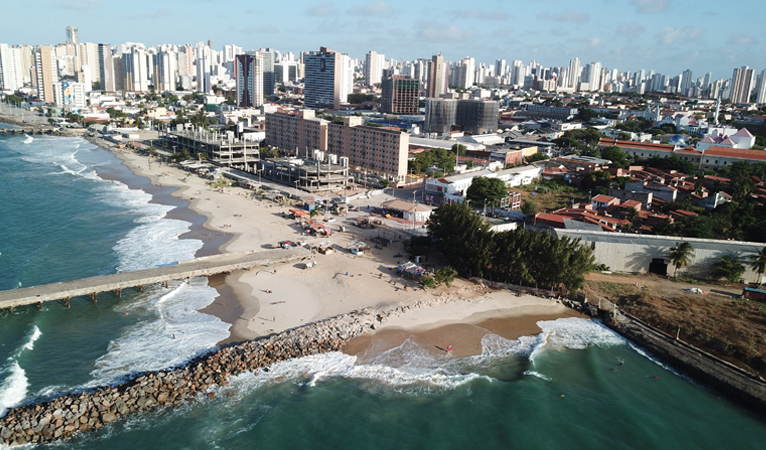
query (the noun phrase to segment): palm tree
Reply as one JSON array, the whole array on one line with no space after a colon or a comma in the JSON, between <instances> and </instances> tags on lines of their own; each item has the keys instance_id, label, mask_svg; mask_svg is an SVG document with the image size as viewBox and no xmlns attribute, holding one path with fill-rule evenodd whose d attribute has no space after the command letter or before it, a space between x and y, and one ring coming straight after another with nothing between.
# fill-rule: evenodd
<instances>
[{"instance_id":1,"label":"palm tree","mask_svg":"<svg viewBox=\"0 0 766 450\"><path fill-rule=\"evenodd\" d=\"M748 258L750 265L751 269L757 272L758 276L757 282L759 286L763 283L762 282L763 275L766 271L766 246L762 250L756 251L756 255L750 255Z\"/></svg>"},{"instance_id":2,"label":"palm tree","mask_svg":"<svg viewBox=\"0 0 766 450\"><path fill-rule=\"evenodd\" d=\"M674 278L677 278L677 270L689 265L694 254L693 248L689 242L682 242L668 252L667 257L675 267Z\"/></svg>"}]
</instances>

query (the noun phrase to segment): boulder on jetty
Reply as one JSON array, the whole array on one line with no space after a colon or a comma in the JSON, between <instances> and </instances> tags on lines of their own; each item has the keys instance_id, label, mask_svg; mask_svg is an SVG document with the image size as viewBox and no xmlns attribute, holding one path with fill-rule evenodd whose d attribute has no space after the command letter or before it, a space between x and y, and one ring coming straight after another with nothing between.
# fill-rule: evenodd
<instances>
[{"instance_id":1,"label":"boulder on jetty","mask_svg":"<svg viewBox=\"0 0 766 450\"><path fill-rule=\"evenodd\" d=\"M276 362L322 353L342 350L348 340L370 330L379 317L369 308L310 324L274 335L223 348L193 359L183 366L160 371L137 374L125 382L115 386L105 386L90 390L67 394L45 402L28 404L10 410L0 420L0 444L12 446L53 442L68 439L80 432L96 430L129 414L154 410L161 407L174 407L199 397L214 397L213 387L226 385L230 377L260 369ZM398 309L385 315L400 314L405 309Z\"/></svg>"}]
</instances>

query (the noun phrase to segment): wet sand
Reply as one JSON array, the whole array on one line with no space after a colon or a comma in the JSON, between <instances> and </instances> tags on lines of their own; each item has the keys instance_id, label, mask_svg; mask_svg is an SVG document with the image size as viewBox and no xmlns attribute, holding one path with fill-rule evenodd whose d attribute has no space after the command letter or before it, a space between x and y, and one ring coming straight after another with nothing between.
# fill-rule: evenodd
<instances>
[{"instance_id":1,"label":"wet sand","mask_svg":"<svg viewBox=\"0 0 766 450\"><path fill-rule=\"evenodd\" d=\"M455 357L477 355L482 352L482 337L491 333L509 340L515 340L522 336L532 336L542 332L536 322L554 320L565 317L584 317L573 311L563 311L559 313L545 314L528 314L494 317L473 324L468 320L464 323L453 323L434 326L430 328L409 330L397 327L384 328L374 333L360 336L351 340L343 352L357 357L357 364L369 363L377 356L393 348L399 347L408 339L435 354L449 354Z\"/></svg>"}]
</instances>

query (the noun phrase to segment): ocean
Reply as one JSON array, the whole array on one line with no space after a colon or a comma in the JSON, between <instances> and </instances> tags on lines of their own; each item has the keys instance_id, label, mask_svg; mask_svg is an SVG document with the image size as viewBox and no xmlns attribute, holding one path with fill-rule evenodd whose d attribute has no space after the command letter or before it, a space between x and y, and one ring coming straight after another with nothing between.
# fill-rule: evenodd
<instances>
[{"instance_id":1,"label":"ocean","mask_svg":"<svg viewBox=\"0 0 766 450\"><path fill-rule=\"evenodd\" d=\"M574 318L540 322L543 333L510 341L494 335L485 336L481 355L455 359L434 355L409 340L361 366L352 356L332 353L275 364L269 371L239 376L215 395L179 408L136 415L55 447L68 449L199 448L239 449L244 448L526 448L534 449L761 448L766 440L766 422L679 376L597 322ZM170 199L168 188L148 188L146 179L131 174L116 157L82 139L45 136L0 136L0 290L157 266L191 258L205 250L202 240L180 238L193 227L192 214L179 214L186 203ZM0 416L10 407L35 399L118 381L128 374L180 364L228 337L228 323L197 311L212 303L218 293L202 278L172 283L168 289L151 285L144 293L125 289L121 298L103 292L95 303L87 298L72 299L70 310L61 302L47 302L41 311L35 306L0 312Z\"/></svg>"}]
</instances>

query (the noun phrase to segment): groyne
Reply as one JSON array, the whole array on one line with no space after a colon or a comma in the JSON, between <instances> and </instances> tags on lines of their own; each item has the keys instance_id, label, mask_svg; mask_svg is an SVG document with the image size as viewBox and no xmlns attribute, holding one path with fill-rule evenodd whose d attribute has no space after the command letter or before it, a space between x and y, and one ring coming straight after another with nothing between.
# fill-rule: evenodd
<instances>
[{"instance_id":1,"label":"groyne","mask_svg":"<svg viewBox=\"0 0 766 450\"><path fill-rule=\"evenodd\" d=\"M649 325L637 318L621 312L612 317L612 313L603 311L602 317L608 326L624 337L640 346L674 369L706 387L720 393L736 403L766 417L766 381L759 377L751 374L734 365L700 349L677 339Z\"/></svg>"},{"instance_id":2,"label":"groyne","mask_svg":"<svg viewBox=\"0 0 766 450\"><path fill-rule=\"evenodd\" d=\"M76 433L96 430L126 415L179 405L202 396L213 397L212 387L227 385L229 379L233 376L262 369L276 362L322 353L341 350L349 339L374 328L380 317L369 308L307 325L278 334L227 347L194 359L182 367L140 374L120 384L64 395L45 402L30 404L11 409L0 421L0 443L12 446L30 443L37 444L71 439Z\"/></svg>"}]
</instances>

